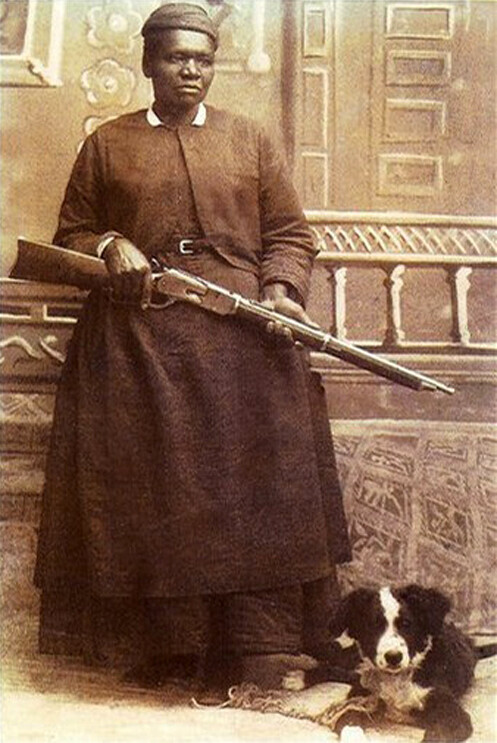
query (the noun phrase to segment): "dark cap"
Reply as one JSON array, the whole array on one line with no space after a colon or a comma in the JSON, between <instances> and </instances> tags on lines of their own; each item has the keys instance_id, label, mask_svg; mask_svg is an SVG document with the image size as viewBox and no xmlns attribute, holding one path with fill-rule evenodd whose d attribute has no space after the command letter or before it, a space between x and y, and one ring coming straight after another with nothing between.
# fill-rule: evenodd
<instances>
[{"instance_id":1,"label":"dark cap","mask_svg":"<svg viewBox=\"0 0 497 743\"><path fill-rule=\"evenodd\" d=\"M152 13L143 25L141 33L144 37L152 32L158 32L163 30L174 29L191 30L201 32L207 34L215 43L217 48L218 40L218 28L207 13L201 6L189 3L169 3L161 6Z\"/></svg>"}]
</instances>

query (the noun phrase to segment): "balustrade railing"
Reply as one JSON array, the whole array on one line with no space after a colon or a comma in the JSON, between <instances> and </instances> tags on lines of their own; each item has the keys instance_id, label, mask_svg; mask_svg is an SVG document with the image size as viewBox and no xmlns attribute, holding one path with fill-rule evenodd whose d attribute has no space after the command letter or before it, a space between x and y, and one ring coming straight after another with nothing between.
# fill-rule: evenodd
<instances>
[{"instance_id":1,"label":"balustrade railing","mask_svg":"<svg viewBox=\"0 0 497 743\"><path fill-rule=\"evenodd\" d=\"M493 217L479 217L446 215L309 211L307 216L316 239L319 252L316 264L327 270L332 288L333 301L331 332L342 339L347 338L347 283L354 269L379 269L383 272L386 304L385 332L382 341L361 340L359 345L392 352L459 353L494 354L497 350L497 343L477 341L471 338L468 299L474 270L495 271L497 265L497 219ZM403 320L403 291L406 280L415 270L436 269L444 271L450 290L452 325L449 340L417 341L408 339Z\"/></svg>"},{"instance_id":2,"label":"balustrade railing","mask_svg":"<svg viewBox=\"0 0 497 743\"><path fill-rule=\"evenodd\" d=\"M326 251L318 254L317 263L328 272L332 287L333 301L333 314L330 331L340 339L347 338L347 298L346 289L348 274L353 268L380 269L385 273L384 284L386 292L386 330L382 341L360 341L363 346L396 352L452 352L497 353L497 342L474 342L471 338L468 315L468 297L473 269L477 268L495 271L497 267L497 257L440 255L334 253ZM428 268L444 270L450 287L452 322L451 339L447 341L408 341L403 325L402 294L406 272Z\"/></svg>"}]
</instances>

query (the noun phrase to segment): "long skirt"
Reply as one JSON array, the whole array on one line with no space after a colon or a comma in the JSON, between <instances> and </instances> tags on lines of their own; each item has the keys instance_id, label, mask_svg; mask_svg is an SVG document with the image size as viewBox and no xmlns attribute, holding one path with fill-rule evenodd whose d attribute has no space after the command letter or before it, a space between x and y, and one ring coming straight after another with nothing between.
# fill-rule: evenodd
<instances>
[{"instance_id":1,"label":"long skirt","mask_svg":"<svg viewBox=\"0 0 497 743\"><path fill-rule=\"evenodd\" d=\"M132 309L112 304L104 294L95 293L89 297L73 337L59 387L44 494L35 582L47 596L60 597L66 626L79 627L82 602L163 600L253 592L312 583L330 576L336 562L349 559L348 540L322 389L309 368L306 353L280 342L236 318L218 316L179 302L161 311Z\"/></svg>"}]
</instances>

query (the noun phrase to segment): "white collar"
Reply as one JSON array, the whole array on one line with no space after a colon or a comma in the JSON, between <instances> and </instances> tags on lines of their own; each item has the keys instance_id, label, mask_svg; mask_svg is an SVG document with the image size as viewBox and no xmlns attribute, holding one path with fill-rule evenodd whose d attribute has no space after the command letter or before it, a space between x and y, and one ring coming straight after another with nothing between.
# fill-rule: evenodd
<instances>
[{"instance_id":1,"label":"white collar","mask_svg":"<svg viewBox=\"0 0 497 743\"><path fill-rule=\"evenodd\" d=\"M207 115L207 109L202 101L199 105L198 110L194 119L191 123L192 126L201 127L205 124L206 119ZM153 127L163 126L164 125L151 106L147 111L146 116L147 122Z\"/></svg>"}]
</instances>

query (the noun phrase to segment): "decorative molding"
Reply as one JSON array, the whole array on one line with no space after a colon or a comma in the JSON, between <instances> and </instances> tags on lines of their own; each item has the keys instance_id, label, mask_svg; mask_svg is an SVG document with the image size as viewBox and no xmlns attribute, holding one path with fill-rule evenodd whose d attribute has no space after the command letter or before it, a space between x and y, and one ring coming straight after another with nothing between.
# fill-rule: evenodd
<instances>
[{"instance_id":1,"label":"decorative molding","mask_svg":"<svg viewBox=\"0 0 497 743\"><path fill-rule=\"evenodd\" d=\"M385 71L386 85L399 86L443 86L449 83L452 71L452 59L450 51L438 50L396 49L388 49L386 56L386 67Z\"/></svg>"},{"instance_id":2,"label":"decorative molding","mask_svg":"<svg viewBox=\"0 0 497 743\"><path fill-rule=\"evenodd\" d=\"M444 136L446 131L446 102L437 100L426 100L402 98L387 98L385 102L384 131L385 140L400 142L431 142L438 141L440 137Z\"/></svg>"},{"instance_id":3,"label":"decorative molding","mask_svg":"<svg viewBox=\"0 0 497 743\"><path fill-rule=\"evenodd\" d=\"M0 20L0 86L29 87L54 87L61 86L60 73L65 11L65 0L1 0L2 12Z\"/></svg>"},{"instance_id":4,"label":"decorative molding","mask_svg":"<svg viewBox=\"0 0 497 743\"><path fill-rule=\"evenodd\" d=\"M38 361L43 360L47 357L61 365L65 359L65 354L52 347L60 341L55 335L50 334L37 338L38 346L42 349L42 353L29 341L21 335L14 335L0 341L0 349L2 349L2 353L0 353L0 365L3 365L7 358L3 351L6 349L13 349L21 352L30 359ZM12 368L16 365L19 358L19 354L16 354L18 358L12 363Z\"/></svg>"},{"instance_id":5,"label":"decorative molding","mask_svg":"<svg viewBox=\"0 0 497 743\"><path fill-rule=\"evenodd\" d=\"M383 153L378 156L378 193L382 195L397 196L429 197L435 195L442 190L443 180L443 165L441 156L418 155L403 153Z\"/></svg>"},{"instance_id":6,"label":"decorative molding","mask_svg":"<svg viewBox=\"0 0 497 743\"><path fill-rule=\"evenodd\" d=\"M302 98L302 145L316 147L323 151L327 150L328 143L329 101L329 71L324 68L303 68L302 73L302 85L303 89Z\"/></svg>"},{"instance_id":7,"label":"decorative molding","mask_svg":"<svg viewBox=\"0 0 497 743\"><path fill-rule=\"evenodd\" d=\"M329 272L329 277L332 284L334 317L333 324L333 334L340 340L345 340L347 336L346 319L346 296L347 268L342 266L333 266Z\"/></svg>"},{"instance_id":8,"label":"decorative molding","mask_svg":"<svg viewBox=\"0 0 497 743\"><path fill-rule=\"evenodd\" d=\"M43 354L41 353L29 343L26 339L19 335L14 335L5 340L0 341L0 349L12 348L21 350L29 358L38 360L43 359ZM5 355L1 352L0 357L0 365L4 363L6 359Z\"/></svg>"},{"instance_id":9,"label":"decorative molding","mask_svg":"<svg viewBox=\"0 0 497 743\"><path fill-rule=\"evenodd\" d=\"M497 354L497 344L494 340L494 326L489 318L486 331L491 341L471 341L469 329L469 319L467 297L470 286L469 279L473 268L486 269L489 279L497 267L497 258L490 258L454 256L428 256L404 254L395 255L330 253L318 255L317 261L332 280L334 302L333 307L332 333L343 335L347 320L345 289L348 270L367 270L372 278L374 270L381 269L386 276L384 283L386 293L385 334L382 342L369 339L355 341L361 346L396 352L448 353L453 352L463 354L467 352L489 356ZM449 315L452 319L452 329L448 338L446 333L441 337L436 330L430 339L421 341L406 338L402 320L401 296L407 267L411 276L417 272L427 269L444 272L451 289ZM446 300L440 296L439 307L444 309ZM338 270L341 274L338 280Z\"/></svg>"},{"instance_id":10,"label":"decorative molding","mask_svg":"<svg viewBox=\"0 0 497 743\"><path fill-rule=\"evenodd\" d=\"M335 160L335 83L336 67L334 57L335 51L333 29L334 0L298 0L295 4L294 16L295 30L297 36L291 64L293 70L288 76L294 78L294 88L292 93L293 113L293 123L289 129L289 137L293 142L295 171L303 202L307 208L315 209L326 208L333 197L337 175L332 165Z\"/></svg>"},{"instance_id":11,"label":"decorative molding","mask_svg":"<svg viewBox=\"0 0 497 743\"><path fill-rule=\"evenodd\" d=\"M0 421L3 426L10 424L14 425L18 427L25 423L36 427L41 426L50 425L53 415L55 401L55 397L54 393L48 394L0 392ZM2 442L5 443L5 436Z\"/></svg>"},{"instance_id":12,"label":"decorative molding","mask_svg":"<svg viewBox=\"0 0 497 743\"><path fill-rule=\"evenodd\" d=\"M405 253L427 257L431 255L436 256L482 256L497 256L497 227L460 226L447 224L419 223L409 223L407 215L405 224L401 222L394 223L387 221L388 215L379 215L380 219L374 222L368 214L356 215L356 221L349 221L345 215L336 215L333 222L323 213L322 220L310 219L310 225L315 237L318 250L322 252L353 254L401 254Z\"/></svg>"},{"instance_id":13,"label":"decorative molding","mask_svg":"<svg viewBox=\"0 0 497 743\"><path fill-rule=\"evenodd\" d=\"M84 293L65 286L39 284L32 282L9 279L2 279L1 283L2 303L0 314L0 329L1 333L0 348L0 366L2 381L9 386L24 387L34 391L56 381L65 356L65 352L76 323Z\"/></svg>"},{"instance_id":14,"label":"decorative molding","mask_svg":"<svg viewBox=\"0 0 497 743\"><path fill-rule=\"evenodd\" d=\"M130 103L136 84L136 78L133 70L122 65L114 59L109 58L98 61L91 67L84 70L81 76L81 86L85 92L88 102L93 106L101 108L107 108L115 106L125 107Z\"/></svg>"},{"instance_id":15,"label":"decorative molding","mask_svg":"<svg viewBox=\"0 0 497 743\"><path fill-rule=\"evenodd\" d=\"M391 210L385 211L371 211L317 210L307 209L305 213L308 221L312 224L320 224L333 223L361 225L367 224L400 226L411 225L431 226L439 228L445 227L456 228L460 230L473 229L487 231L493 234L497 228L497 217L485 215L470 215L409 212ZM490 245L497 246L495 233L493 239L488 240Z\"/></svg>"},{"instance_id":16,"label":"decorative molding","mask_svg":"<svg viewBox=\"0 0 497 743\"><path fill-rule=\"evenodd\" d=\"M386 23L385 34L387 38L418 39L431 39L446 40L453 38L455 23L455 9L454 4L444 3L431 4L389 3L386 9Z\"/></svg>"},{"instance_id":17,"label":"decorative molding","mask_svg":"<svg viewBox=\"0 0 497 743\"><path fill-rule=\"evenodd\" d=\"M321 2L304 0L303 7L303 54L304 58L325 58L329 55L330 41L330 31L331 27L329 2Z\"/></svg>"},{"instance_id":18,"label":"decorative molding","mask_svg":"<svg viewBox=\"0 0 497 743\"><path fill-rule=\"evenodd\" d=\"M304 202L317 208L324 207L328 204L329 196L329 155L325 152L315 152L303 151L301 156L303 179L303 188Z\"/></svg>"},{"instance_id":19,"label":"decorative molding","mask_svg":"<svg viewBox=\"0 0 497 743\"><path fill-rule=\"evenodd\" d=\"M110 47L116 51L124 53L131 53L135 43L135 39L139 36L143 21L141 15L132 9L132 0L104 0L104 4L90 9L87 14L87 20L89 27L87 38L90 45L96 48Z\"/></svg>"}]
</instances>

